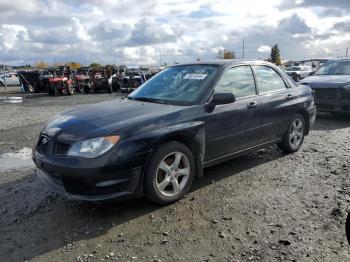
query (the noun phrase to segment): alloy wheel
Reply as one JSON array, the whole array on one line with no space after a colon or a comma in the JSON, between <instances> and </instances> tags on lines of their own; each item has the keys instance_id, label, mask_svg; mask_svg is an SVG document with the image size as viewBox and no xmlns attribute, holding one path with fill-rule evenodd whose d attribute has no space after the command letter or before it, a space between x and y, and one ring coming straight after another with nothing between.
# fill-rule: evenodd
<instances>
[{"instance_id":1,"label":"alloy wheel","mask_svg":"<svg viewBox=\"0 0 350 262\"><path fill-rule=\"evenodd\" d=\"M294 147L297 148L301 144L304 134L304 127L302 119L296 118L293 122L291 126L289 137L290 144Z\"/></svg>"},{"instance_id":2,"label":"alloy wheel","mask_svg":"<svg viewBox=\"0 0 350 262\"><path fill-rule=\"evenodd\" d=\"M161 194L167 197L172 197L178 195L186 186L189 179L190 173L190 163L188 157L184 153L176 151L168 154L161 160L156 171L156 184L157 188Z\"/></svg>"}]
</instances>

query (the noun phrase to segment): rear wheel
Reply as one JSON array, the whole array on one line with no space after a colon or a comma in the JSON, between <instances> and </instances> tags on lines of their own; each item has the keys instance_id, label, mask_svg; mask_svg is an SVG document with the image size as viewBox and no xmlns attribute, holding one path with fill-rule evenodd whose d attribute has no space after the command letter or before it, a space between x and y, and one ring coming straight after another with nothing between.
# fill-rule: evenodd
<instances>
[{"instance_id":1,"label":"rear wheel","mask_svg":"<svg viewBox=\"0 0 350 262\"><path fill-rule=\"evenodd\" d=\"M297 113L299 114L295 114L284 135L282 141L278 145L284 152L289 153L297 152L303 143L305 135L305 120L304 118L301 114Z\"/></svg>"},{"instance_id":2,"label":"rear wheel","mask_svg":"<svg viewBox=\"0 0 350 262\"><path fill-rule=\"evenodd\" d=\"M144 187L146 197L158 204L169 204L178 201L187 193L191 186L195 175L195 161L192 152L185 145L178 142L170 142L165 144L164 144L157 149L151 159L146 171Z\"/></svg>"}]
</instances>

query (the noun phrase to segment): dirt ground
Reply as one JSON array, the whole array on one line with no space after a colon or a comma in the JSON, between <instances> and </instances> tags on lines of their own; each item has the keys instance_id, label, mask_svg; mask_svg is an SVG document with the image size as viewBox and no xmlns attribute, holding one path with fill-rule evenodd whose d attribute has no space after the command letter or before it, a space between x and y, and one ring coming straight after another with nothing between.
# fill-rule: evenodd
<instances>
[{"instance_id":1,"label":"dirt ground","mask_svg":"<svg viewBox=\"0 0 350 262\"><path fill-rule=\"evenodd\" d=\"M186 198L177 203L164 207L156 206L143 198L119 203L97 204L69 201L50 192L36 179L28 150L35 142L41 126L50 118L64 110L80 104L118 98L116 94L95 94L52 98L46 97L26 99L17 103L10 103L0 100L0 261L216 261L350 261L350 251L345 234L345 221L350 208L350 118L335 118L329 115L319 115L316 124L299 152L285 156L274 146L205 170L203 178L196 179L191 191ZM23 153L28 158L12 163L8 153Z\"/></svg>"}]
</instances>

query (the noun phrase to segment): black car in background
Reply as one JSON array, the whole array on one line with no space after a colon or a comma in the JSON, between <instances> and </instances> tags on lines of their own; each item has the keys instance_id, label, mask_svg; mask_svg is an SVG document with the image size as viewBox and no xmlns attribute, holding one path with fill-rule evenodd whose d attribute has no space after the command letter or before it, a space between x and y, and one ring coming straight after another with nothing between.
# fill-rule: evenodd
<instances>
[{"instance_id":1,"label":"black car in background","mask_svg":"<svg viewBox=\"0 0 350 262\"><path fill-rule=\"evenodd\" d=\"M194 176L203 176L203 168L217 164L235 157L275 143L284 151L290 153L299 150L315 119L316 112L312 90L307 86L298 86L281 70L269 63L258 61L225 60L220 61L178 65L167 68L146 82L123 100L113 100L80 107L63 113L45 125L33 150L33 158L37 168L37 176L51 189L69 198L93 201L144 196L157 203L168 204L178 200L186 194L191 186Z\"/></svg>"},{"instance_id":2,"label":"black car in background","mask_svg":"<svg viewBox=\"0 0 350 262\"><path fill-rule=\"evenodd\" d=\"M310 86L314 90L315 94L315 102L318 110L321 111L333 113L335 114L350 113L350 59L338 59L334 60L330 60L313 75L306 78L299 83Z\"/></svg>"}]
</instances>

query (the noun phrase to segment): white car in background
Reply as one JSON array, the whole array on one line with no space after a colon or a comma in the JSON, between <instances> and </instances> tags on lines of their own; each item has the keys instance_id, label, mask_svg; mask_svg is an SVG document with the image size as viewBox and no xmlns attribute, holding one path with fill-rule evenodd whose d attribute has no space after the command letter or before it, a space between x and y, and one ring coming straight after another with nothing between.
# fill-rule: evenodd
<instances>
[{"instance_id":1,"label":"white car in background","mask_svg":"<svg viewBox=\"0 0 350 262\"><path fill-rule=\"evenodd\" d=\"M18 74L15 72L7 72L3 73L0 73L0 86L4 86L6 83L6 85L11 86L20 85L20 80L19 82Z\"/></svg>"},{"instance_id":2,"label":"white car in background","mask_svg":"<svg viewBox=\"0 0 350 262\"><path fill-rule=\"evenodd\" d=\"M293 78L294 81L298 82L302 79L308 76L313 72L314 72L310 66L299 65L297 66L293 66L289 68L287 68L286 73Z\"/></svg>"}]
</instances>

